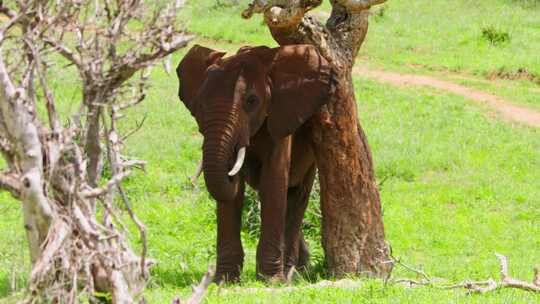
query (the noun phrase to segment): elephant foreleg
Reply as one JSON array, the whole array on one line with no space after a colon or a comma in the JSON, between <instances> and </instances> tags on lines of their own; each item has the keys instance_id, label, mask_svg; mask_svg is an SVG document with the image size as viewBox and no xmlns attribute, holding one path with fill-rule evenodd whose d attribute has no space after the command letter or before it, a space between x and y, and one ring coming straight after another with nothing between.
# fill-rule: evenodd
<instances>
[{"instance_id":1,"label":"elephant foreleg","mask_svg":"<svg viewBox=\"0 0 540 304\"><path fill-rule=\"evenodd\" d=\"M236 198L231 202L218 202L217 211L217 266L215 280L217 282L225 281L226 282L235 282L239 281L241 271L243 266L244 254L241 242L241 218L244 195L244 186L241 182L241 188Z\"/></svg>"},{"instance_id":2,"label":"elephant foreleg","mask_svg":"<svg viewBox=\"0 0 540 304\"><path fill-rule=\"evenodd\" d=\"M315 174L315 166L313 166L306 175L302 183L296 187L289 189L288 196L286 222L285 243L286 247L285 254L285 265L284 274L286 277L293 266L299 271L304 271L309 261L309 252L301 229L305 211L309 201L309 195L313 185Z\"/></svg>"},{"instance_id":3,"label":"elephant foreleg","mask_svg":"<svg viewBox=\"0 0 540 304\"><path fill-rule=\"evenodd\" d=\"M290 153L291 145L290 136L275 143L263 165L259 187L259 193L261 201L261 235L257 250L257 277L260 279L266 279L284 281L283 270L284 242L287 194L290 160Z\"/></svg>"}]
</instances>

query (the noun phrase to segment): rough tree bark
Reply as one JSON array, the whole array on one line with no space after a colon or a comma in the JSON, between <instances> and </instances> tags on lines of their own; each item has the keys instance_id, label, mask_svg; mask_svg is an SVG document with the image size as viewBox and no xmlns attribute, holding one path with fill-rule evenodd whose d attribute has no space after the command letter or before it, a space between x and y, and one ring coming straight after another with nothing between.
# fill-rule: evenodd
<instances>
[{"instance_id":1,"label":"rough tree bark","mask_svg":"<svg viewBox=\"0 0 540 304\"><path fill-rule=\"evenodd\" d=\"M321 4L323 0L296 0L292 1L272 0L255 0L242 14L244 18L249 18L255 13L263 13L265 21L273 37L280 45L297 44L311 44L316 46L324 57L330 61L338 77L338 86L335 94L328 104L312 122L314 127L314 134L321 189L321 198L323 242L327 262L330 272L338 276L352 273L378 277L386 277L392 269L389 256L389 249L385 240L379 193L376 185L370 149L365 135L358 120L356 102L352 78L352 69L358 52L368 30L369 8L386 0L330 0L332 7L332 13L325 26L305 13Z\"/></svg>"},{"instance_id":2,"label":"rough tree bark","mask_svg":"<svg viewBox=\"0 0 540 304\"><path fill-rule=\"evenodd\" d=\"M32 266L27 303L79 303L85 298L95 298L95 292L110 293L113 303L134 303L138 300L147 282L149 262L146 257L146 235L144 226L135 215L121 185L122 181L131 174L133 169L143 166L144 162L129 159L121 155L123 138L118 132L117 123L122 117L120 112L140 103L145 97L148 69L158 61L185 46L193 38L176 28L176 16L184 1L179 0L160 7L151 1L131 0L120 1L68 0L58 1L20 0L7 3L0 1L0 119L0 150L9 168L0 174L0 189L8 191L22 203L25 227L28 238ZM48 85L52 65L75 66L83 91L80 112L62 122L56 110L55 93ZM127 231L118 210L113 203L116 193L120 197L129 216L140 232L143 248L140 257L131 249L125 237ZM102 166L105 162L111 168L112 177L103 181ZM46 110L45 118L37 114L38 103L44 103ZM128 25L138 25L136 33ZM140 71L140 78L132 77ZM99 201L101 209L96 208Z\"/></svg>"}]
</instances>

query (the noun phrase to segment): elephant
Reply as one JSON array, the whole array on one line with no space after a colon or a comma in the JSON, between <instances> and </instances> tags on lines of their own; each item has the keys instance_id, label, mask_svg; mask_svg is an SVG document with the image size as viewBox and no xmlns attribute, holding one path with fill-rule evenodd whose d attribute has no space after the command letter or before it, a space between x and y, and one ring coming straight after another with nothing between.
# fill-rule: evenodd
<instances>
[{"instance_id":1,"label":"elephant","mask_svg":"<svg viewBox=\"0 0 540 304\"><path fill-rule=\"evenodd\" d=\"M309 255L301 227L316 172L316 165L310 119L328 102L336 87L335 74L328 61L324 59L315 47L310 45L293 45L271 48L265 46L243 47L234 55L225 58L225 53L195 44L181 61L176 70L180 82L179 97L195 119L200 133L204 136L202 169L207 190L217 203L217 244L216 281L238 282L245 259L241 241L241 217L246 182L258 192L261 203L261 232L256 254L257 279L283 281L292 268L302 270L308 263Z\"/></svg>"}]
</instances>

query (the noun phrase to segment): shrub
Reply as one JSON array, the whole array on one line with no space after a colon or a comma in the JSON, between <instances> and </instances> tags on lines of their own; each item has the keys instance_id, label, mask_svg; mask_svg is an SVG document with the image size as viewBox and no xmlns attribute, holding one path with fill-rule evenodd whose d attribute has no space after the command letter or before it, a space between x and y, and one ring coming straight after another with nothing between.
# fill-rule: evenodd
<instances>
[{"instance_id":1,"label":"shrub","mask_svg":"<svg viewBox=\"0 0 540 304\"><path fill-rule=\"evenodd\" d=\"M492 26L489 26L482 29L482 37L485 39L493 45L499 45L506 42L510 41L510 34L507 32L500 30L499 30Z\"/></svg>"}]
</instances>

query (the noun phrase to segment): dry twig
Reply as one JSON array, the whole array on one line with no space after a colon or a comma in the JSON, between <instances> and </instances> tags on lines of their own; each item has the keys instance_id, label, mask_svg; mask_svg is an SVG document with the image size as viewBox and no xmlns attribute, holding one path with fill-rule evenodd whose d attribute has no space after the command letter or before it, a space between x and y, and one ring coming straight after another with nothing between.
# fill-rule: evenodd
<instances>
[{"instance_id":1,"label":"dry twig","mask_svg":"<svg viewBox=\"0 0 540 304\"><path fill-rule=\"evenodd\" d=\"M486 281L466 281L455 284L447 285L440 285L435 283L424 271L416 269L403 263L398 259L392 258L395 265L401 266L410 271L422 276L422 280L408 279L395 279L390 281L393 283L405 283L409 287L424 286L428 286L439 289L465 289L470 293L475 293L484 294L498 289L507 288L512 288L519 289L531 292L540 292L540 281L537 268L534 268L533 272L534 274L532 283L530 283L512 278L508 275L508 265L507 258L503 255L497 253L494 255L499 259L501 280L500 283L491 278Z\"/></svg>"},{"instance_id":2,"label":"dry twig","mask_svg":"<svg viewBox=\"0 0 540 304\"><path fill-rule=\"evenodd\" d=\"M192 296L187 300L186 304L197 304L201 303L204 297L209 286L213 281L215 274L215 267L211 266L201 281L199 285L193 287ZM172 304L183 304L179 297L173 300Z\"/></svg>"}]
</instances>

